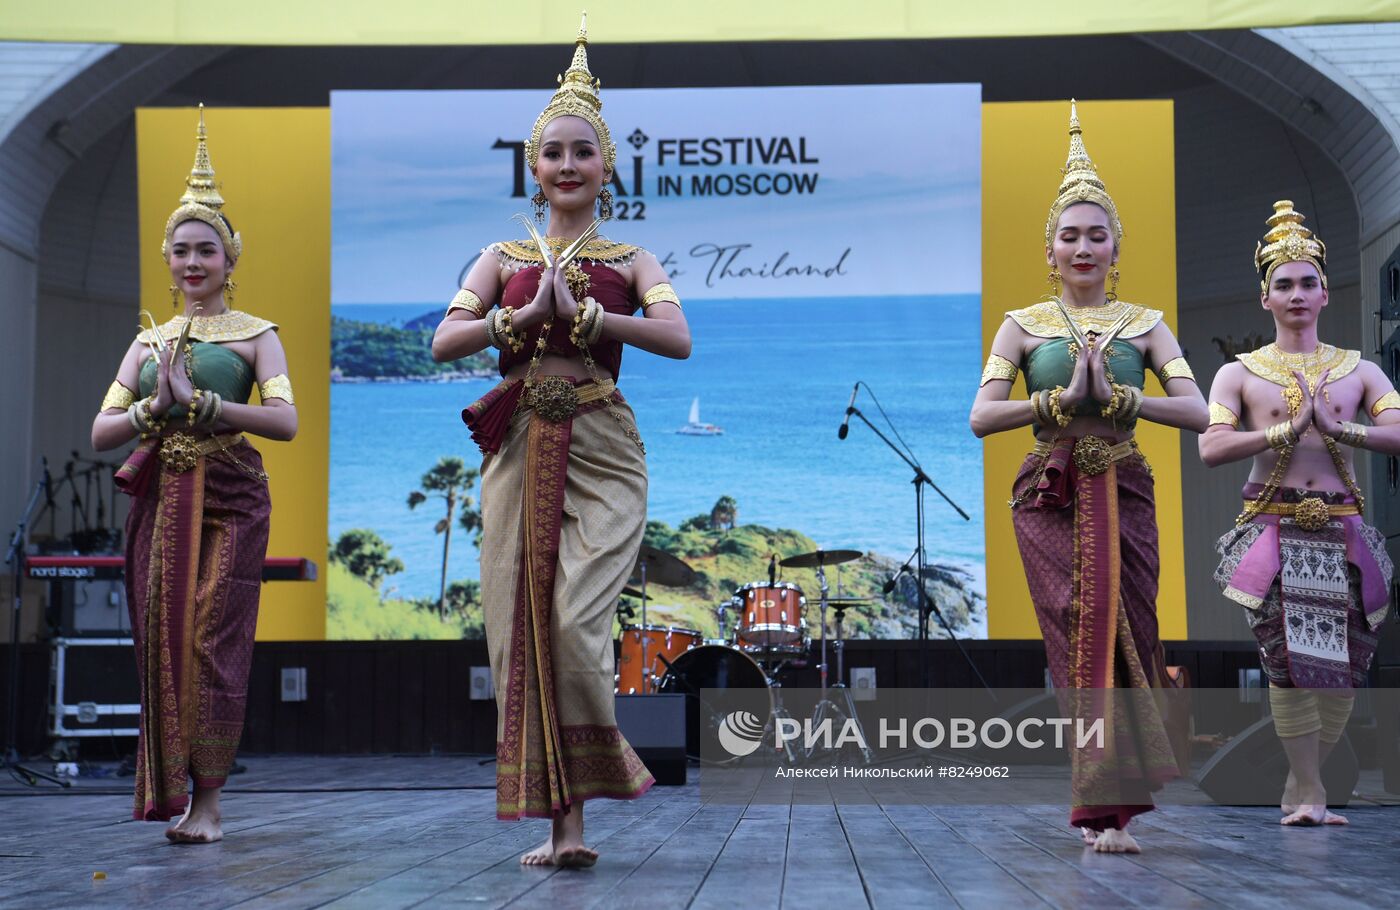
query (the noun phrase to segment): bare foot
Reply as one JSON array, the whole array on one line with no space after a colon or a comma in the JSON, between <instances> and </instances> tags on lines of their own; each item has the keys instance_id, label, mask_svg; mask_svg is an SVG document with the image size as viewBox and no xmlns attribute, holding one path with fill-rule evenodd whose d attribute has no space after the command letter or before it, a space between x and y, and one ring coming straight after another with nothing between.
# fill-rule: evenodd
<instances>
[{"instance_id":1,"label":"bare foot","mask_svg":"<svg viewBox=\"0 0 1400 910\"><path fill-rule=\"evenodd\" d=\"M1133 837L1121 829L1106 828L1097 838L1094 844L1094 851L1100 853L1128 853L1137 854L1141 852L1141 848Z\"/></svg>"},{"instance_id":2,"label":"bare foot","mask_svg":"<svg viewBox=\"0 0 1400 910\"><path fill-rule=\"evenodd\" d=\"M556 865L569 868L590 868L597 862L598 853L584 845L584 837L583 803L579 803L572 807L564 814L555 817L553 821L553 850Z\"/></svg>"},{"instance_id":3,"label":"bare foot","mask_svg":"<svg viewBox=\"0 0 1400 910\"><path fill-rule=\"evenodd\" d=\"M1302 804L1297 807L1295 811L1285 817L1280 821L1280 825L1305 827L1316 826L1323 824L1327 815L1326 806L1317 804Z\"/></svg>"},{"instance_id":4,"label":"bare foot","mask_svg":"<svg viewBox=\"0 0 1400 910\"><path fill-rule=\"evenodd\" d=\"M1286 780L1280 807L1282 812L1286 815L1290 815L1297 811L1299 801L1298 786L1294 773L1290 770Z\"/></svg>"},{"instance_id":5,"label":"bare foot","mask_svg":"<svg viewBox=\"0 0 1400 910\"><path fill-rule=\"evenodd\" d=\"M1086 846L1094 846L1100 833L1088 827L1081 827L1080 829L1083 842Z\"/></svg>"},{"instance_id":6,"label":"bare foot","mask_svg":"<svg viewBox=\"0 0 1400 910\"><path fill-rule=\"evenodd\" d=\"M521 856L520 863L527 866L549 866L555 864L555 856L552 836L545 840L543 844Z\"/></svg>"},{"instance_id":7,"label":"bare foot","mask_svg":"<svg viewBox=\"0 0 1400 910\"><path fill-rule=\"evenodd\" d=\"M205 844L217 842L222 839L221 816L218 789L206 789L196 788L186 813L173 827L167 830L166 835L173 842L191 844Z\"/></svg>"},{"instance_id":8,"label":"bare foot","mask_svg":"<svg viewBox=\"0 0 1400 910\"><path fill-rule=\"evenodd\" d=\"M1329 811L1325 811L1323 825L1348 825L1349 821L1345 816Z\"/></svg>"}]
</instances>

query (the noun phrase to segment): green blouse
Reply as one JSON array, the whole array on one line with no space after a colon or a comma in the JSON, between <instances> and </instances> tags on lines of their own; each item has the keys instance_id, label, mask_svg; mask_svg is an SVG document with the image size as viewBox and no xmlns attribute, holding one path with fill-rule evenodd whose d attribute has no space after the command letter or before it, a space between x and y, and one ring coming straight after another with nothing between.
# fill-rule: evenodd
<instances>
[{"instance_id":1,"label":"green blouse","mask_svg":"<svg viewBox=\"0 0 1400 910\"><path fill-rule=\"evenodd\" d=\"M1075 359L1069 352L1070 338L1055 338L1047 341L1033 349L1027 359L1024 370L1028 393L1067 386L1073 374ZM1111 343L1108 360L1112 382L1143 388L1145 380L1145 363L1143 354L1127 341L1116 339ZM1081 416L1098 416L1103 403L1087 400L1076 407L1072 413ZM1134 425L1134 421L1123 425L1128 430ZM1039 426L1033 426L1033 430L1039 431Z\"/></svg>"},{"instance_id":2,"label":"green blouse","mask_svg":"<svg viewBox=\"0 0 1400 910\"><path fill-rule=\"evenodd\" d=\"M189 345L193 364L193 383L196 388L218 393L225 402L248 403L255 380L254 370L244 358L232 350L217 343L190 341ZM154 358L147 358L142 366L140 373L140 393L142 397L153 395L157 384L157 365ZM185 417L185 406L177 404L168 412L171 419Z\"/></svg>"}]
</instances>

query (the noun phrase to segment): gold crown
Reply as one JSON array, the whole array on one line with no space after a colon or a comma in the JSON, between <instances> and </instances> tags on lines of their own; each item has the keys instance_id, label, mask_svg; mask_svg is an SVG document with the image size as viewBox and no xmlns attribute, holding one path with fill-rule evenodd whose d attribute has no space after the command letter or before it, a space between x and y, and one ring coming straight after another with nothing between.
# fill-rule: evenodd
<instances>
[{"instance_id":1,"label":"gold crown","mask_svg":"<svg viewBox=\"0 0 1400 910\"><path fill-rule=\"evenodd\" d=\"M241 235L232 231L227 221L220 213L224 203L215 180L215 173L209 156L203 104L199 104L199 122L196 135L197 144L194 163L186 180L186 190L180 198L180 206L176 208L167 221L161 252L162 258L168 259L171 239L176 228L185 221L196 220L207 224L217 232L228 257L235 261L242 253Z\"/></svg>"},{"instance_id":2,"label":"gold crown","mask_svg":"<svg viewBox=\"0 0 1400 910\"><path fill-rule=\"evenodd\" d=\"M1266 220L1269 230L1257 244L1254 261L1261 278L1261 292L1266 294L1274 271L1278 266L1290 262L1307 262L1315 267L1321 279L1323 287L1327 287L1325 274L1326 246L1310 229L1303 227L1304 216L1295 210L1291 200L1281 200L1274 203L1274 213Z\"/></svg>"},{"instance_id":3,"label":"gold crown","mask_svg":"<svg viewBox=\"0 0 1400 910\"><path fill-rule=\"evenodd\" d=\"M587 50L586 13L584 11L571 64L562 76L555 77L559 86L550 102L536 120L525 150L530 167L537 166L542 134L549 122L560 116L576 116L588 122L595 130L606 170L613 171L616 159L616 149L607 126L601 115L602 102L599 93L602 82L592 75L588 65Z\"/></svg>"},{"instance_id":4,"label":"gold crown","mask_svg":"<svg viewBox=\"0 0 1400 910\"><path fill-rule=\"evenodd\" d=\"M1046 246L1052 243L1059 218L1068 207L1083 202L1098 204L1107 213L1116 241L1122 241L1123 231L1116 207L1083 143L1082 132L1077 116L1077 104L1072 98L1069 129L1070 141L1068 155L1057 197L1051 207L1046 224Z\"/></svg>"}]
</instances>

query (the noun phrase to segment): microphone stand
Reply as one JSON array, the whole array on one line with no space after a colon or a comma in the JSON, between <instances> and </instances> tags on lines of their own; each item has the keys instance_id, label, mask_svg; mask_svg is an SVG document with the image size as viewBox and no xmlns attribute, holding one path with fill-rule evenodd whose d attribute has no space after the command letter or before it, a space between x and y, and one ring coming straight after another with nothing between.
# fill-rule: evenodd
<instances>
[{"instance_id":1,"label":"microphone stand","mask_svg":"<svg viewBox=\"0 0 1400 910\"><path fill-rule=\"evenodd\" d=\"M930 487L967 522L971 518L923 471L922 467L871 423L859 409L852 406L847 408L847 415L857 417L915 472L912 482L915 492L916 516L917 525L915 554L917 587L919 595L919 630L922 684L925 689L930 688L929 616L934 614L979 682L995 700L995 695L946 619L927 593L925 586L926 553L924 525L924 486Z\"/></svg>"},{"instance_id":2,"label":"microphone stand","mask_svg":"<svg viewBox=\"0 0 1400 910\"><path fill-rule=\"evenodd\" d=\"M7 699L6 739L3 753L0 757L0 766L7 770L17 779L31 787L36 786L40 777L68 789L72 783L46 773L28 768L20 763L18 751L18 692L20 680L20 655L19 642L22 605L22 574L29 523L41 496L49 494L50 482L46 469L35 487L11 538L7 559L11 568L12 600L11 635L9 646L9 675Z\"/></svg>"}]
</instances>

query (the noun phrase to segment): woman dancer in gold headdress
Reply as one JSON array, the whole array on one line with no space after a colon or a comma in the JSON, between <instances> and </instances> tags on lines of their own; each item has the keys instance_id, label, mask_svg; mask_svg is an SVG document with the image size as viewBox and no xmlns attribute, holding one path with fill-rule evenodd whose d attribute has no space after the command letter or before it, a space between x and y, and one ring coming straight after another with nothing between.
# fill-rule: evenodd
<instances>
[{"instance_id":1,"label":"woman dancer in gold headdress","mask_svg":"<svg viewBox=\"0 0 1400 910\"><path fill-rule=\"evenodd\" d=\"M600 111L599 84L588 71L586 32L581 27L572 61L551 101L536 121L525 153L539 187L534 197L537 220L550 213L545 238L491 244L474 265L433 338L434 358L451 361L492 346L499 349L503 382L462 414L483 452L482 598L497 701L497 817L550 817L552 835L520 862L591 867L598 855L583 844L583 800L599 797L635 799L654 781L616 727L614 716L612 618L617 596L633 567L645 525L647 477L643 445L630 409L615 387L624 344L676 359L690 355L690 334L677 297L656 257L638 247L591 236L594 217L609 218L616 150Z\"/></svg>"},{"instance_id":2,"label":"woman dancer in gold headdress","mask_svg":"<svg viewBox=\"0 0 1400 910\"><path fill-rule=\"evenodd\" d=\"M1206 427L1207 409L1178 344L1158 311L1117 300L1118 258L1123 233L1116 208L1084 146L1072 102L1068 167L1045 226L1046 256L1056 293L1051 299L1009 313L995 338L970 418L978 437L1031 425L1037 440L1013 484L1013 521L1054 684L1060 690L1147 689L1161 685L1165 672L1155 613L1158 573L1157 533L1151 471L1132 438L1137 419L1198 431ZM1128 710L1129 718L1112 717L1104 749L1074 751L1071 824L1081 828L1086 843L1101 852L1139 852L1136 842L1122 829L1134 815L1152 809L1150 793L1177 773L1161 720L1150 698L1095 702L1091 695L1073 701L1081 707L1097 704ZM1154 364L1168 397L1143 395L1145 367ZM1029 400L1007 400L1019 367L1025 369Z\"/></svg>"},{"instance_id":3,"label":"woman dancer in gold headdress","mask_svg":"<svg viewBox=\"0 0 1400 910\"><path fill-rule=\"evenodd\" d=\"M219 798L241 735L270 514L267 480L259 455L243 433L290 441L298 422L284 352L272 322L232 309L233 271L242 250L241 238L224 215L208 153L201 105L195 162L179 205L167 221L161 253L172 273L172 302L183 312L140 333L129 347L92 427L92 444L99 452L141 439L117 475L117 485L131 496L126 532L126 585L141 684L141 719L137 761L134 818L165 821L184 813L165 835L178 842L207 843L222 839ZM247 404L254 382L259 386L261 406Z\"/></svg>"}]
</instances>

